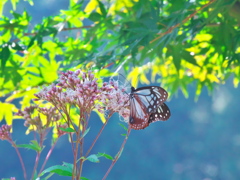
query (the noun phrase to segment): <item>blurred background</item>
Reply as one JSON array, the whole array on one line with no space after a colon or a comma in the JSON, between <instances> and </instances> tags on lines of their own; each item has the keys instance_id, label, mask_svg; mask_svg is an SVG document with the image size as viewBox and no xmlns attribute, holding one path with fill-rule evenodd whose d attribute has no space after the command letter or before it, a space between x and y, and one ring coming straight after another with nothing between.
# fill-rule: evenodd
<instances>
[{"instance_id":1,"label":"blurred background","mask_svg":"<svg viewBox=\"0 0 240 180\"><path fill-rule=\"evenodd\" d=\"M150 126L143 130L132 130L128 141L120 158L109 175L108 179L124 180L131 179L169 179L178 180L193 179L197 180L238 179L240 175L240 158L239 154L240 146L239 98L240 99L239 89L233 88L231 82L229 82L215 90L213 96L209 96L206 88L195 103L194 99L194 89L189 87L190 96L187 100L180 92L178 97L173 97L167 104L171 110L172 116L168 121L152 123ZM126 133L119 124L124 122L119 121L119 116L115 114L110 121L92 152L93 153L104 152L114 156L118 151L123 140L121 134ZM9 143L2 141L0 151L0 177L3 178L14 176L18 179L23 179L19 161L16 153ZM62 164L62 162L71 162L72 158L70 146L66 135L58 143L46 167L53 165ZM110 161L101 157L100 163L94 163L86 162L83 176L92 179L101 179L110 165ZM25 136L24 134L26 130L21 119L13 122L13 128L14 132L13 137L20 144L27 143L32 138L32 134ZM93 113L90 124L91 130L87 137L91 143L102 124L97 115ZM35 153L30 150L20 149L28 169L32 169L35 157ZM71 179L54 175L51 179ZM51 142L47 140L47 145L43 154L46 155L47 149ZM91 145L86 140L86 147Z\"/></svg>"},{"instance_id":2,"label":"blurred background","mask_svg":"<svg viewBox=\"0 0 240 180\"><path fill-rule=\"evenodd\" d=\"M205 87L196 102L194 100L196 89L194 84L188 87L189 98L187 100L180 92L172 97L167 103L172 115L168 121L164 122L157 122L152 124L144 130L132 130L128 141L120 158L110 173L107 179L122 180L140 180L144 179L159 180L236 180L240 178L240 124L239 111L240 89L233 86L231 77L227 82L215 89L210 95ZM115 114L110 121L92 152L93 153L104 152L113 156L117 153L124 138L121 134L125 132L119 123L124 123L119 120L119 116ZM20 163L14 148L6 141L0 141L0 178L16 177L17 180L23 179ZM58 13L60 9L66 9L68 3L64 0L44 0L40 1L36 1L34 6L29 6L29 4L22 2L19 6L19 12L26 8L32 17L32 23L39 23L42 18L50 15L54 15ZM66 135L58 143L52 154L50 159L47 164L47 167L72 161L71 148ZM110 165L111 161L101 158L99 163L94 163L88 162L84 165L83 176L93 180L102 178ZM23 126L23 120L15 120L13 123L13 139L19 144L27 143L32 140L33 134L25 135L26 127ZM102 124L97 115L93 113L90 124L91 130L87 137L91 143ZM31 150L20 149L27 169L31 171L34 163L35 153ZM11 8L8 2L4 9L4 13L7 17ZM65 180L70 178L54 175L51 179ZM47 141L43 154L46 155L49 146L51 142ZM90 146L86 140L86 147ZM1 124L6 123L2 120Z\"/></svg>"}]
</instances>

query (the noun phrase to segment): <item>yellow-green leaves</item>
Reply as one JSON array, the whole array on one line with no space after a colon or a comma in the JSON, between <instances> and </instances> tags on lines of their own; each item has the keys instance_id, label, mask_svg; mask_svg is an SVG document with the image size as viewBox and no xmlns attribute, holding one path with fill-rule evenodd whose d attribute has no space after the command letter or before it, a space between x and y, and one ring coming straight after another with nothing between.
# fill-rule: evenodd
<instances>
[{"instance_id":1,"label":"yellow-green leaves","mask_svg":"<svg viewBox=\"0 0 240 180\"><path fill-rule=\"evenodd\" d=\"M0 122L2 119L6 119L5 120L8 125L11 125L12 123L13 117L13 113L16 113L17 111L17 107L16 109L15 105L8 103L4 103L0 102Z\"/></svg>"}]
</instances>

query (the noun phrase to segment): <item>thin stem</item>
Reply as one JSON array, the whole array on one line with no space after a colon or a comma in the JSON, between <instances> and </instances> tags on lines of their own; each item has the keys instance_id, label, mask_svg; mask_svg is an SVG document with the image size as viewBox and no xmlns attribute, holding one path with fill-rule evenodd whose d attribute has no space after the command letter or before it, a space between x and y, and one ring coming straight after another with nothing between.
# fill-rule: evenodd
<instances>
[{"instance_id":1,"label":"thin stem","mask_svg":"<svg viewBox=\"0 0 240 180\"><path fill-rule=\"evenodd\" d=\"M112 162L112 163L104 176L102 180L105 180L115 164L119 158L123 150L127 140L130 134L131 130L130 126L128 129L127 135L126 135L124 140L120 148L120 149Z\"/></svg>"},{"instance_id":2,"label":"thin stem","mask_svg":"<svg viewBox=\"0 0 240 180\"><path fill-rule=\"evenodd\" d=\"M56 144L58 139L56 139L56 140L49 151L47 155L41 168L38 175L39 177L40 173L44 170L43 169L45 166L54 148Z\"/></svg>"},{"instance_id":3,"label":"thin stem","mask_svg":"<svg viewBox=\"0 0 240 180\"><path fill-rule=\"evenodd\" d=\"M73 150L74 152L74 156L73 169L72 180L76 179L75 178L75 175L77 171L76 172L77 168L77 160L78 148L78 144L76 140L75 147ZM77 137L77 133L76 131L76 135ZM73 140L72 143L74 143Z\"/></svg>"},{"instance_id":4,"label":"thin stem","mask_svg":"<svg viewBox=\"0 0 240 180\"><path fill-rule=\"evenodd\" d=\"M40 157L42 149L43 145L44 137L45 132L41 132L39 133L40 135L40 140L39 145L41 148L41 150L39 151L37 151L36 159L35 162L33 170L31 179L34 179L34 175L37 169Z\"/></svg>"},{"instance_id":5,"label":"thin stem","mask_svg":"<svg viewBox=\"0 0 240 180\"><path fill-rule=\"evenodd\" d=\"M12 145L16 151L17 154L19 158L23 172L24 176L24 179L27 180L27 175L24 163L20 153L15 143L11 140L9 140Z\"/></svg>"},{"instance_id":6,"label":"thin stem","mask_svg":"<svg viewBox=\"0 0 240 180\"><path fill-rule=\"evenodd\" d=\"M83 134L84 135L86 130L88 119L89 121L89 116L85 116L85 117L86 118L82 119L83 125L81 136L79 137L80 139L80 158L83 157L84 140ZM77 179L80 179L82 172L84 159L80 159L80 163L79 170L77 175Z\"/></svg>"},{"instance_id":7,"label":"thin stem","mask_svg":"<svg viewBox=\"0 0 240 180\"><path fill-rule=\"evenodd\" d=\"M87 157L90 152L94 146L100 136L106 125L108 121L112 114L110 114L108 118L107 118L105 123L104 123L102 127L98 133L96 137L88 150L85 156Z\"/></svg>"}]
</instances>

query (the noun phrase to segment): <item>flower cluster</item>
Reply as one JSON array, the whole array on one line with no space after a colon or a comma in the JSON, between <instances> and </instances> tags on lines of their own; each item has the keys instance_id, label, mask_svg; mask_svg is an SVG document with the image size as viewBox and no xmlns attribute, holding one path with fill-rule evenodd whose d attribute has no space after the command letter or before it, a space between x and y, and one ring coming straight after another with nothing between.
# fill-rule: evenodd
<instances>
[{"instance_id":1,"label":"flower cluster","mask_svg":"<svg viewBox=\"0 0 240 180\"><path fill-rule=\"evenodd\" d=\"M33 128L39 130L48 128L49 127L51 123L58 121L61 117L61 116L57 111L56 107L52 107L48 108L44 107L44 108L39 107L36 105L31 105L33 106L26 107L23 111L21 110L17 111L19 112L15 114L21 116L25 119L25 122L24 124L27 128L30 124L31 125L37 128ZM40 117L39 113L40 113L45 116L44 120Z\"/></svg>"},{"instance_id":2,"label":"flower cluster","mask_svg":"<svg viewBox=\"0 0 240 180\"><path fill-rule=\"evenodd\" d=\"M51 102L56 108L61 109L65 104L77 105L80 109L83 108L85 112L90 113L93 109L97 109L99 112L104 113L104 111L108 111L117 112L126 120L129 116L129 97L125 92L124 94L125 89L120 87L117 81L110 80L109 82L104 82L100 88L99 83L98 85L98 80L91 71L85 72L81 70L73 71L67 71L66 73L62 72L57 84L53 84L47 87L45 87L35 96L40 100L45 100Z\"/></svg>"},{"instance_id":3,"label":"flower cluster","mask_svg":"<svg viewBox=\"0 0 240 180\"><path fill-rule=\"evenodd\" d=\"M97 99L97 97L100 92L98 86L97 80L94 76L94 75L91 71L87 72L87 73L80 70L78 70L74 72L72 71L67 71L66 73L62 72L58 82L57 84L53 84L47 87L45 87L35 96L39 99L48 101L55 105L57 107L61 107L65 104L68 103L72 105L76 105L80 108L87 108L89 112L94 108L94 103Z\"/></svg>"},{"instance_id":4,"label":"flower cluster","mask_svg":"<svg viewBox=\"0 0 240 180\"><path fill-rule=\"evenodd\" d=\"M109 80L111 81L109 82L104 82L102 87L101 88L101 94L99 95L99 99L103 104L103 108L110 111L117 112L126 120L128 120L130 112L129 107L129 96L125 93L125 89L120 87L119 88L118 81Z\"/></svg>"},{"instance_id":5,"label":"flower cluster","mask_svg":"<svg viewBox=\"0 0 240 180\"><path fill-rule=\"evenodd\" d=\"M11 135L10 131L12 127L11 125L7 125L5 124L1 126L0 129L0 139L3 140L11 140Z\"/></svg>"}]
</instances>

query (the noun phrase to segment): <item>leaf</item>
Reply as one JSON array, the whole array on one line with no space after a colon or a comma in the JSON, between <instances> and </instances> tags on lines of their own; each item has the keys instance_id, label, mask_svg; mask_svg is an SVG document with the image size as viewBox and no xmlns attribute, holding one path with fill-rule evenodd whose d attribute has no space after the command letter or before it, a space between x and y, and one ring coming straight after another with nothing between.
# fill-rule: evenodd
<instances>
[{"instance_id":1,"label":"leaf","mask_svg":"<svg viewBox=\"0 0 240 180\"><path fill-rule=\"evenodd\" d=\"M23 51L25 49L17 43L13 42L11 44L11 48L18 51Z\"/></svg>"},{"instance_id":2,"label":"leaf","mask_svg":"<svg viewBox=\"0 0 240 180\"><path fill-rule=\"evenodd\" d=\"M2 72L5 68L5 66L7 61L10 56L11 52L10 52L8 44L5 44L1 46L2 50L0 53L1 66Z\"/></svg>"},{"instance_id":3,"label":"leaf","mask_svg":"<svg viewBox=\"0 0 240 180\"><path fill-rule=\"evenodd\" d=\"M8 103L4 103L0 102L0 122L4 117L7 124L12 124L13 118L13 112L17 112L17 109L15 105L13 104Z\"/></svg>"},{"instance_id":4,"label":"leaf","mask_svg":"<svg viewBox=\"0 0 240 180\"><path fill-rule=\"evenodd\" d=\"M63 166L65 166L69 168L69 169L73 169L74 165L70 163L64 162L63 161Z\"/></svg>"},{"instance_id":5,"label":"leaf","mask_svg":"<svg viewBox=\"0 0 240 180\"><path fill-rule=\"evenodd\" d=\"M89 128L87 128L82 136L82 138L85 137L90 130L90 126Z\"/></svg>"},{"instance_id":6,"label":"leaf","mask_svg":"<svg viewBox=\"0 0 240 180\"><path fill-rule=\"evenodd\" d=\"M40 175L41 176L42 176L47 173L55 173L62 176L72 176L72 169L69 167L59 165L55 165L55 166L50 167L44 170Z\"/></svg>"},{"instance_id":7,"label":"leaf","mask_svg":"<svg viewBox=\"0 0 240 180\"><path fill-rule=\"evenodd\" d=\"M101 1L97 0L99 5L99 7L101 11L103 17L106 17L107 13L106 9L105 9L104 5Z\"/></svg>"},{"instance_id":8,"label":"leaf","mask_svg":"<svg viewBox=\"0 0 240 180\"><path fill-rule=\"evenodd\" d=\"M9 0L1 0L0 3L0 18L2 16L2 12L4 8L5 3Z\"/></svg>"},{"instance_id":9,"label":"leaf","mask_svg":"<svg viewBox=\"0 0 240 180\"><path fill-rule=\"evenodd\" d=\"M91 154L93 155L87 156L89 157L85 158L91 162L98 163L100 162L97 155L95 154Z\"/></svg>"},{"instance_id":10,"label":"leaf","mask_svg":"<svg viewBox=\"0 0 240 180\"><path fill-rule=\"evenodd\" d=\"M120 151L121 152L119 152L116 154L114 159L119 159L122 154L122 153L124 149L123 147Z\"/></svg>"},{"instance_id":11,"label":"leaf","mask_svg":"<svg viewBox=\"0 0 240 180\"><path fill-rule=\"evenodd\" d=\"M16 4L20 1L18 0L11 0L12 6L14 11L15 9L16 11Z\"/></svg>"},{"instance_id":12,"label":"leaf","mask_svg":"<svg viewBox=\"0 0 240 180\"><path fill-rule=\"evenodd\" d=\"M173 54L173 62L177 71L179 71L181 62L181 57L179 56L179 52L174 51Z\"/></svg>"},{"instance_id":13,"label":"leaf","mask_svg":"<svg viewBox=\"0 0 240 180\"><path fill-rule=\"evenodd\" d=\"M80 180L90 180L88 178L82 177L81 176Z\"/></svg>"},{"instance_id":14,"label":"leaf","mask_svg":"<svg viewBox=\"0 0 240 180\"><path fill-rule=\"evenodd\" d=\"M110 160L114 160L114 158L112 156L105 153L98 153L98 156L101 157L105 157L105 158Z\"/></svg>"},{"instance_id":15,"label":"leaf","mask_svg":"<svg viewBox=\"0 0 240 180\"><path fill-rule=\"evenodd\" d=\"M189 55L191 54L187 51L183 51L180 55L183 59L192 64L196 66L200 67L197 63L195 58L193 57L195 56Z\"/></svg>"},{"instance_id":16,"label":"leaf","mask_svg":"<svg viewBox=\"0 0 240 180\"><path fill-rule=\"evenodd\" d=\"M119 124L120 126L124 128L124 130L128 131L128 128L124 125L120 123Z\"/></svg>"},{"instance_id":17,"label":"leaf","mask_svg":"<svg viewBox=\"0 0 240 180\"><path fill-rule=\"evenodd\" d=\"M89 17L89 19L95 22L98 21L100 21L102 17L100 16L102 15L96 12L92 12Z\"/></svg>"},{"instance_id":18,"label":"leaf","mask_svg":"<svg viewBox=\"0 0 240 180\"><path fill-rule=\"evenodd\" d=\"M67 132L71 132L69 133L74 132L75 132L75 130L69 127L68 128L64 128L60 127L59 129L62 131Z\"/></svg>"},{"instance_id":19,"label":"leaf","mask_svg":"<svg viewBox=\"0 0 240 180\"><path fill-rule=\"evenodd\" d=\"M32 140L30 144L23 144L17 145L17 147L29 149L35 150L35 151L39 152L43 149L38 145L38 142L34 140Z\"/></svg>"}]
</instances>

